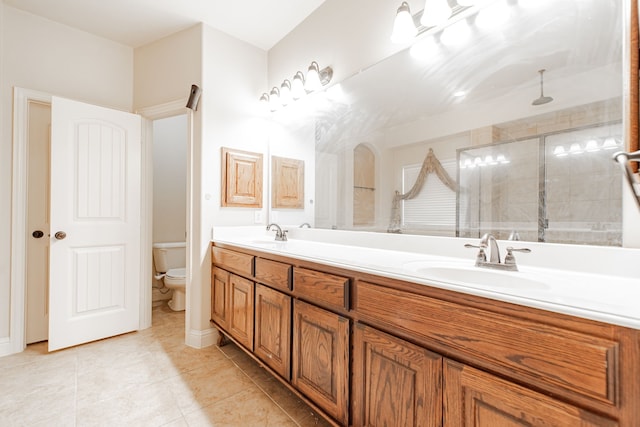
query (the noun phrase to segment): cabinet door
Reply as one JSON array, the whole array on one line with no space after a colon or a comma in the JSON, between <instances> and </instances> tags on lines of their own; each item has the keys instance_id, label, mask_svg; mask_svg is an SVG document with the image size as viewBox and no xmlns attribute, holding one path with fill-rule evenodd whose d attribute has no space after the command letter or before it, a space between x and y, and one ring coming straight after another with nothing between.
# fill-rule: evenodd
<instances>
[{"instance_id":1,"label":"cabinet door","mask_svg":"<svg viewBox=\"0 0 640 427\"><path fill-rule=\"evenodd\" d=\"M343 425L348 425L349 331L349 320L343 317L300 301L295 299L294 304L293 368L292 379L294 386Z\"/></svg>"},{"instance_id":2,"label":"cabinet door","mask_svg":"<svg viewBox=\"0 0 640 427\"><path fill-rule=\"evenodd\" d=\"M291 326L291 297L262 285L257 284L255 292L255 354L285 379L290 380Z\"/></svg>"},{"instance_id":3,"label":"cabinet door","mask_svg":"<svg viewBox=\"0 0 640 427\"><path fill-rule=\"evenodd\" d=\"M607 427L618 426L617 422L597 415L493 376L489 374L449 360L444 361L444 427L534 427L539 426L549 427L556 426Z\"/></svg>"},{"instance_id":4,"label":"cabinet door","mask_svg":"<svg viewBox=\"0 0 640 427\"><path fill-rule=\"evenodd\" d=\"M410 343L358 323L354 328L354 354L352 398L353 425L362 426L429 426L436 427L442 425L442 357Z\"/></svg>"},{"instance_id":5,"label":"cabinet door","mask_svg":"<svg viewBox=\"0 0 640 427\"><path fill-rule=\"evenodd\" d=\"M211 318L217 325L226 330L228 329L228 307L229 273L226 271L216 267L214 267L212 271L212 276L211 289L212 293Z\"/></svg>"},{"instance_id":6,"label":"cabinet door","mask_svg":"<svg viewBox=\"0 0 640 427\"><path fill-rule=\"evenodd\" d=\"M253 352L254 311L254 282L230 273L229 278L229 307L228 332L240 343Z\"/></svg>"}]
</instances>

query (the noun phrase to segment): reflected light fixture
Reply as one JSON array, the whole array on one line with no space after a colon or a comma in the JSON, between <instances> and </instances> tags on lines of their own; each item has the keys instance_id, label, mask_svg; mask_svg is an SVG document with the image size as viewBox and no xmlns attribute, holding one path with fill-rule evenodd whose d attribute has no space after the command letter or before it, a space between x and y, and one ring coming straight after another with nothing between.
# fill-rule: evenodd
<instances>
[{"instance_id":1,"label":"reflected light fixture","mask_svg":"<svg viewBox=\"0 0 640 427\"><path fill-rule=\"evenodd\" d=\"M565 146L559 145L554 148L553 153L556 157L564 157L568 155L564 147Z\"/></svg>"},{"instance_id":2,"label":"reflected light fixture","mask_svg":"<svg viewBox=\"0 0 640 427\"><path fill-rule=\"evenodd\" d=\"M593 139L589 140L588 140L586 144L585 149L588 152L595 152L600 151L600 148L598 144L597 140Z\"/></svg>"},{"instance_id":3,"label":"reflected light fixture","mask_svg":"<svg viewBox=\"0 0 640 427\"><path fill-rule=\"evenodd\" d=\"M293 99L296 100L302 98L306 93L304 86L305 79L304 74L299 70L294 76L292 81L291 88L291 94Z\"/></svg>"},{"instance_id":4,"label":"reflected light fixture","mask_svg":"<svg viewBox=\"0 0 640 427\"><path fill-rule=\"evenodd\" d=\"M462 44L468 40L471 36L471 29L468 24L466 19L463 19L445 28L441 35L440 39L443 44L447 46L458 46Z\"/></svg>"},{"instance_id":5,"label":"reflected light fixture","mask_svg":"<svg viewBox=\"0 0 640 427\"><path fill-rule=\"evenodd\" d=\"M269 104L269 96L267 93L263 93L259 99L261 104L264 105L268 106Z\"/></svg>"},{"instance_id":6,"label":"reflected light fixture","mask_svg":"<svg viewBox=\"0 0 640 427\"><path fill-rule=\"evenodd\" d=\"M479 11L475 19L475 24L481 29L486 30L499 29L509 20L511 11L510 6L505 0L499 1L487 6Z\"/></svg>"},{"instance_id":7,"label":"reflected light fixture","mask_svg":"<svg viewBox=\"0 0 640 427\"><path fill-rule=\"evenodd\" d=\"M579 143L575 142L570 145L569 152L571 154L582 154L584 151Z\"/></svg>"},{"instance_id":8,"label":"reflected light fixture","mask_svg":"<svg viewBox=\"0 0 640 427\"><path fill-rule=\"evenodd\" d=\"M271 111L277 111L280 107L280 101L279 90L277 87L273 87L270 93L269 98L269 107Z\"/></svg>"},{"instance_id":9,"label":"reflected light fixture","mask_svg":"<svg viewBox=\"0 0 640 427\"><path fill-rule=\"evenodd\" d=\"M602 148L607 150L612 149L614 149L618 147L618 141L613 137L607 137L603 143Z\"/></svg>"},{"instance_id":10,"label":"reflected light fixture","mask_svg":"<svg viewBox=\"0 0 640 427\"><path fill-rule=\"evenodd\" d=\"M417 34L418 31L410 11L409 4L404 0L397 11L391 36L391 41L398 44L411 42Z\"/></svg>"},{"instance_id":11,"label":"reflected light fixture","mask_svg":"<svg viewBox=\"0 0 640 427\"><path fill-rule=\"evenodd\" d=\"M452 10L447 0L425 0L425 4L423 13L420 22L424 27L431 27L444 24L449 18L451 16Z\"/></svg>"},{"instance_id":12,"label":"reflected light fixture","mask_svg":"<svg viewBox=\"0 0 640 427\"><path fill-rule=\"evenodd\" d=\"M289 104L292 100L291 88L291 84L289 80L285 79L282 84L280 90L280 101L283 106L285 106Z\"/></svg>"}]
</instances>

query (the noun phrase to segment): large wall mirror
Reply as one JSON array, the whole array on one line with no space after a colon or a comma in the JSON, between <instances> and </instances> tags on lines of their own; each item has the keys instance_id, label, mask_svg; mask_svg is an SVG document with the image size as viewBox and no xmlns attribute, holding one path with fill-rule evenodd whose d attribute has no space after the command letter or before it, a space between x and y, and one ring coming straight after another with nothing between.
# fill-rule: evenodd
<instances>
[{"instance_id":1,"label":"large wall mirror","mask_svg":"<svg viewBox=\"0 0 640 427\"><path fill-rule=\"evenodd\" d=\"M613 152L625 149L624 88L628 73L623 58L629 36L625 0L501 0L460 12L446 28L425 33L410 47L328 89L312 113L296 119L290 133L315 138L315 227L325 228L468 237L478 237L489 231L501 239L514 238L532 241L608 245L622 245L622 175L612 158Z\"/></svg>"}]
</instances>

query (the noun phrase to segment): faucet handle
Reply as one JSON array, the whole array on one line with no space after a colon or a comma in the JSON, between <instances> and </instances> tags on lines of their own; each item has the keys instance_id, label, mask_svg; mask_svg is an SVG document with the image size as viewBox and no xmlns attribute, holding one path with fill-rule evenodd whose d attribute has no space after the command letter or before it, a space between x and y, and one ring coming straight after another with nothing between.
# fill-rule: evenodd
<instances>
[{"instance_id":1,"label":"faucet handle","mask_svg":"<svg viewBox=\"0 0 640 427\"><path fill-rule=\"evenodd\" d=\"M526 248L518 248L508 247L506 248L507 252L504 261L505 264L514 264L516 263L514 254L512 253L515 252L530 253L532 249Z\"/></svg>"},{"instance_id":2,"label":"faucet handle","mask_svg":"<svg viewBox=\"0 0 640 427\"><path fill-rule=\"evenodd\" d=\"M488 245L482 243L479 245L465 244L464 247L467 248L474 248L479 249L479 250L476 257L476 264L484 262L486 262L486 255L484 250L487 246Z\"/></svg>"}]
</instances>

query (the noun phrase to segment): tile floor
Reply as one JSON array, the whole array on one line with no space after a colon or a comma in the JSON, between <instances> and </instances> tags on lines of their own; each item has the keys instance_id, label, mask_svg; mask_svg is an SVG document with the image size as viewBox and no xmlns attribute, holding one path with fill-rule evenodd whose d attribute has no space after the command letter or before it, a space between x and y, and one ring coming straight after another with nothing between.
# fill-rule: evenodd
<instances>
[{"instance_id":1,"label":"tile floor","mask_svg":"<svg viewBox=\"0 0 640 427\"><path fill-rule=\"evenodd\" d=\"M32 344L22 353L0 358L0 426L45 426L49 427L82 426L165 426L171 427L204 426L328 426L325 421L244 353L232 344L219 348L215 346L199 350L184 346L184 312L171 312L164 303L153 308L153 326L148 329L47 354L46 343Z\"/></svg>"}]
</instances>

